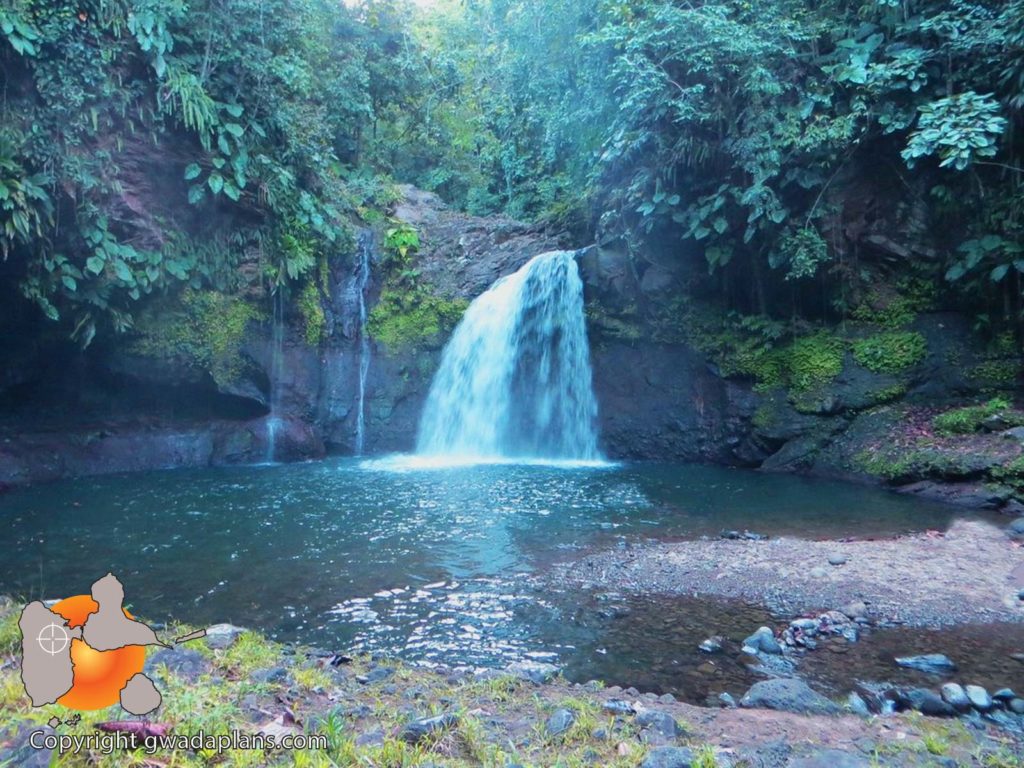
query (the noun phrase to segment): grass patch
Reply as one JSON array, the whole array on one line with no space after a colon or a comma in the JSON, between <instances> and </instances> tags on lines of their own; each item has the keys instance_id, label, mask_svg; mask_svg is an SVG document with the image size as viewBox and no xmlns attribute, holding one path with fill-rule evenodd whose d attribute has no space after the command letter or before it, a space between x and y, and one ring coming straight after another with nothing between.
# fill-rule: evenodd
<instances>
[{"instance_id":1,"label":"grass patch","mask_svg":"<svg viewBox=\"0 0 1024 768\"><path fill-rule=\"evenodd\" d=\"M965 407L951 410L936 416L932 419L932 427L937 434L948 436L973 434L981 430L984 421L994 416L1001 416L1006 423L1012 426L1024 425L1024 414L1013 411L1012 403L1008 399L1001 397L996 397L981 405Z\"/></svg>"}]
</instances>

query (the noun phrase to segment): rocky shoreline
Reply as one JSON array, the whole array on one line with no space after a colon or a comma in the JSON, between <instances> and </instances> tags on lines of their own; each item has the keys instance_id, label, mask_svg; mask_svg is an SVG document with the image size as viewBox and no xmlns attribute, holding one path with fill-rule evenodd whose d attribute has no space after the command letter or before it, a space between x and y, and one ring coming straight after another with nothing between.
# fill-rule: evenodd
<instances>
[{"instance_id":1,"label":"rocky shoreline","mask_svg":"<svg viewBox=\"0 0 1024 768\"><path fill-rule=\"evenodd\" d=\"M151 654L146 666L164 692L165 704L153 721L111 724L115 711L94 712L77 723L57 725L57 734L79 734L125 728L140 736L194 731L321 735L324 747L306 750L302 764L394 766L520 766L587 765L652 768L710 768L714 766L789 768L954 765L1014 766L1024 754L1020 736L986 722L966 728L955 722L902 714L863 716L823 697L796 680L770 680L754 685L737 707L701 708L638 690L567 682L551 666L524 662L504 670L412 667L387 658L355 658L316 649L274 644L251 632L221 625L200 642ZM3 621L0 673L4 694L0 720L0 764L48 766L54 754L29 746L31 732L54 733L48 722L53 712L31 709L19 685L12 603ZM226 753L225 759L263 765L299 765L299 756L272 749L258 754ZM209 755L186 752L146 757L161 765L204 766ZM112 757L88 752L61 757L63 766L107 765Z\"/></svg>"},{"instance_id":2,"label":"rocky shoreline","mask_svg":"<svg viewBox=\"0 0 1024 768\"><path fill-rule=\"evenodd\" d=\"M888 539L815 541L786 537L768 539L754 535L676 542L622 542L623 546L590 554L555 567L552 583L639 593L737 598L763 604L780 614L793 615L834 608L857 600L865 602L879 621L918 627L973 623L1024 621L1024 571L1020 538L1024 522L1015 520L1004 530L979 520L957 518L946 531L935 530Z\"/></svg>"}]
</instances>

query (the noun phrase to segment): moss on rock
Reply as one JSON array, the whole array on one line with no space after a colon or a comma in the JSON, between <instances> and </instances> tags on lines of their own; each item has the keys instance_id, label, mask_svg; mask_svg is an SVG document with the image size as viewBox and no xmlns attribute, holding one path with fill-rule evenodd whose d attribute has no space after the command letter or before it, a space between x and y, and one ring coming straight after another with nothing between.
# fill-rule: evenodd
<instances>
[{"instance_id":1,"label":"moss on rock","mask_svg":"<svg viewBox=\"0 0 1024 768\"><path fill-rule=\"evenodd\" d=\"M854 358L858 363L871 372L882 374L894 374L902 372L921 363L927 355L927 342L921 333L907 331L893 331L872 336L854 341L852 346Z\"/></svg>"},{"instance_id":2,"label":"moss on rock","mask_svg":"<svg viewBox=\"0 0 1024 768\"><path fill-rule=\"evenodd\" d=\"M462 299L447 299L433 295L421 285L411 288L388 286L384 290L379 301L369 315L368 328L371 336L391 351L396 352L426 345L451 332L461 319L470 303Z\"/></svg>"},{"instance_id":3,"label":"moss on rock","mask_svg":"<svg viewBox=\"0 0 1024 768\"><path fill-rule=\"evenodd\" d=\"M168 314L152 312L141 317L136 328L138 336L129 348L135 353L149 357L166 358L182 357L195 367L207 370L218 384L227 385L237 380L244 367L240 352L249 322L264 320L264 314L254 305L241 298L211 291L197 291L189 289L183 293L181 301L182 311Z\"/></svg>"}]
</instances>

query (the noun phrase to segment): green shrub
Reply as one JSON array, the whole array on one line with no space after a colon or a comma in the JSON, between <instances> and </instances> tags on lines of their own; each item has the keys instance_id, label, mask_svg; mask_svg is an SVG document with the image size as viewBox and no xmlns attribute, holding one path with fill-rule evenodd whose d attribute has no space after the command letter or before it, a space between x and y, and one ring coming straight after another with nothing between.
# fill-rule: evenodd
<instances>
[{"instance_id":1,"label":"green shrub","mask_svg":"<svg viewBox=\"0 0 1024 768\"><path fill-rule=\"evenodd\" d=\"M398 288L389 286L385 288L378 303L371 312L368 321L368 329L372 337L392 351L400 351L426 344L450 332L459 323L469 303L461 299L446 299L433 295L421 287L410 288L404 287Z\"/></svg>"},{"instance_id":2,"label":"green shrub","mask_svg":"<svg viewBox=\"0 0 1024 768\"><path fill-rule=\"evenodd\" d=\"M311 346L318 346L324 339L326 328L326 316L321 301L320 293L315 282L309 280L304 287L298 299L298 307L304 319L305 332L304 336L307 343Z\"/></svg>"},{"instance_id":3,"label":"green shrub","mask_svg":"<svg viewBox=\"0 0 1024 768\"><path fill-rule=\"evenodd\" d=\"M875 373L884 374L898 373L921 363L927 355L927 344L925 338L919 333L913 332L893 331L854 341L853 346L854 359L865 368Z\"/></svg>"},{"instance_id":4,"label":"green shrub","mask_svg":"<svg viewBox=\"0 0 1024 768\"><path fill-rule=\"evenodd\" d=\"M218 384L225 385L236 381L243 368L240 350L249 322L262 320L264 316L256 307L240 298L210 291L196 291L189 289L182 294L180 313L150 314L141 317L136 329L139 335L130 348L138 354L160 358L183 357L196 367L208 370Z\"/></svg>"},{"instance_id":5,"label":"green shrub","mask_svg":"<svg viewBox=\"0 0 1024 768\"><path fill-rule=\"evenodd\" d=\"M842 371L845 354L845 342L824 330L813 335L800 338L793 342L784 352L791 387L798 391L804 391L831 383Z\"/></svg>"},{"instance_id":6,"label":"green shrub","mask_svg":"<svg viewBox=\"0 0 1024 768\"><path fill-rule=\"evenodd\" d=\"M932 419L932 427L936 433L947 436L972 434L980 430L985 419L997 415L1002 415L1010 424L1024 423L1024 415L1010 412L1012 408L1010 401L1005 398L997 397L982 405L965 407L951 410L936 416Z\"/></svg>"}]
</instances>

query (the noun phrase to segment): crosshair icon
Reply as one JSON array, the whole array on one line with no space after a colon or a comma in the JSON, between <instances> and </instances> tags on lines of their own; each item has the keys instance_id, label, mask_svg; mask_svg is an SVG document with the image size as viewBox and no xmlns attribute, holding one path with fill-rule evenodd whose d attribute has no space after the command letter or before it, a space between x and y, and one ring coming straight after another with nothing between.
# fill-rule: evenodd
<instances>
[{"instance_id":1,"label":"crosshair icon","mask_svg":"<svg viewBox=\"0 0 1024 768\"><path fill-rule=\"evenodd\" d=\"M65 629L61 626L51 623L42 629L38 635L37 640L42 650L52 656L55 656L63 652L68 645L70 641L68 634Z\"/></svg>"}]
</instances>

